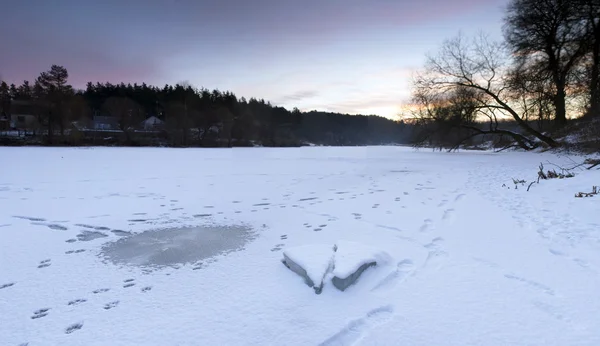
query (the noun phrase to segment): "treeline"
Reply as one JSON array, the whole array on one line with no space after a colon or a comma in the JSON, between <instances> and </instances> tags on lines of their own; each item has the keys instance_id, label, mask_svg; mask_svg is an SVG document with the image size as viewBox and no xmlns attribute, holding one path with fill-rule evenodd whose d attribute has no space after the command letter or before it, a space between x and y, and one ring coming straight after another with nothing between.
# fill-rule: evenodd
<instances>
[{"instance_id":1,"label":"treeline","mask_svg":"<svg viewBox=\"0 0 600 346\"><path fill-rule=\"evenodd\" d=\"M11 129L27 135L31 142L37 140L50 145L116 144L121 145L146 145L222 147L260 145L265 146L296 146L308 144L325 145L370 145L408 142L410 137L410 125L378 116L351 115L313 111L307 112L275 106L264 100L239 98L231 92L195 88L189 85L167 85L161 88L144 84L87 83L85 90L77 90L68 84L68 72L63 66L53 65L50 70L40 74L33 84L27 81L18 86L0 83L0 118L11 119ZM20 116L21 123L14 118ZM28 114L27 120L21 114Z\"/></svg>"},{"instance_id":2,"label":"treeline","mask_svg":"<svg viewBox=\"0 0 600 346\"><path fill-rule=\"evenodd\" d=\"M414 113L414 124L418 125L414 140L420 145L431 145L443 148L457 148L484 136L528 150L542 146L555 148L563 145L569 132L580 123L599 124L592 119L600 117L600 0L510 0L504 18L504 39L499 42L491 41L484 33L471 39L461 35L444 43L438 54L431 56L414 84L413 101L417 109Z\"/></svg>"}]
</instances>

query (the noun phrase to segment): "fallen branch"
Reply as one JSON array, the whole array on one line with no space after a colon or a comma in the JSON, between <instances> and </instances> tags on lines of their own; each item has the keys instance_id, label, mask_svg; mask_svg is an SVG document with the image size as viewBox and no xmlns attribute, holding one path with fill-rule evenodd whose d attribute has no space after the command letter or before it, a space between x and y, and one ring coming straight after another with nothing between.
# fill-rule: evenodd
<instances>
[{"instance_id":1,"label":"fallen branch","mask_svg":"<svg viewBox=\"0 0 600 346\"><path fill-rule=\"evenodd\" d=\"M600 159L591 159L589 158L584 161L584 164L588 165L592 165L586 168L588 169L589 170L590 170L595 167L599 165L600 165Z\"/></svg>"},{"instance_id":2,"label":"fallen branch","mask_svg":"<svg viewBox=\"0 0 600 346\"><path fill-rule=\"evenodd\" d=\"M598 188L597 186L593 186L592 188L592 192L586 193L588 192L580 192L576 194L575 195L576 198L578 198L593 197L594 195L598 195Z\"/></svg>"}]
</instances>

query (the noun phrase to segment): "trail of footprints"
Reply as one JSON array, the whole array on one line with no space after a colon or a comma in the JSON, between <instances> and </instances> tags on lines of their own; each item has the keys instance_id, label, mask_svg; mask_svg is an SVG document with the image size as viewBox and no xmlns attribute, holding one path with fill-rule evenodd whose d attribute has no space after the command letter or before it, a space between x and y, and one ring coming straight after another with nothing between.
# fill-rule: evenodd
<instances>
[{"instance_id":1,"label":"trail of footprints","mask_svg":"<svg viewBox=\"0 0 600 346\"><path fill-rule=\"evenodd\" d=\"M51 308L45 307L46 308L41 308L33 312L32 316L30 318L33 320L41 319L49 315ZM83 322L80 322L69 325L64 331L65 334L70 334L76 331L81 329L83 326ZM68 302L67 301L67 306L75 307L82 304L87 302L89 300L82 298L74 299ZM102 307L105 310L110 310L119 306L120 302L119 300L115 300L104 304ZM135 279L127 279L122 282L124 283L123 288L129 288L135 286ZM103 294L111 290L108 288L99 288L91 292L94 294ZM141 293L146 293L152 290L152 286L146 286L140 289ZM13 283L9 284L5 284L3 288L9 287L15 284Z\"/></svg>"}]
</instances>

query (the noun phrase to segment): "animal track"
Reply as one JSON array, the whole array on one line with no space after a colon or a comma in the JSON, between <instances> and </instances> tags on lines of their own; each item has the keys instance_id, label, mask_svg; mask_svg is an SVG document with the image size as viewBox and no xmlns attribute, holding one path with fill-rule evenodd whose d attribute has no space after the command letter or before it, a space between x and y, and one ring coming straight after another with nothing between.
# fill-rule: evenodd
<instances>
[{"instance_id":1,"label":"animal track","mask_svg":"<svg viewBox=\"0 0 600 346\"><path fill-rule=\"evenodd\" d=\"M86 299L74 299L76 300L69 301L67 305L72 306L78 305L87 301Z\"/></svg>"},{"instance_id":2,"label":"animal track","mask_svg":"<svg viewBox=\"0 0 600 346\"><path fill-rule=\"evenodd\" d=\"M322 228L316 228L312 231L318 232L322 231Z\"/></svg>"},{"instance_id":3,"label":"animal track","mask_svg":"<svg viewBox=\"0 0 600 346\"><path fill-rule=\"evenodd\" d=\"M137 285L133 282L132 282L134 280L130 279L131 280L133 280L131 281L125 281L126 283L127 284L123 285L123 288L127 288Z\"/></svg>"},{"instance_id":4,"label":"animal track","mask_svg":"<svg viewBox=\"0 0 600 346\"><path fill-rule=\"evenodd\" d=\"M57 224L47 224L46 226L51 229L56 230L68 230L68 228L64 226Z\"/></svg>"},{"instance_id":5,"label":"animal track","mask_svg":"<svg viewBox=\"0 0 600 346\"><path fill-rule=\"evenodd\" d=\"M45 268L50 266L51 264L51 260L49 259L45 259L47 260L40 261L38 267L39 268Z\"/></svg>"},{"instance_id":6,"label":"animal track","mask_svg":"<svg viewBox=\"0 0 600 346\"><path fill-rule=\"evenodd\" d=\"M94 290L93 293L96 294L108 292L111 289L107 288L102 288L100 289Z\"/></svg>"},{"instance_id":7,"label":"animal track","mask_svg":"<svg viewBox=\"0 0 600 346\"><path fill-rule=\"evenodd\" d=\"M87 251L84 249L80 249L76 250L70 250L65 252L65 254L70 254L81 253Z\"/></svg>"},{"instance_id":8,"label":"animal track","mask_svg":"<svg viewBox=\"0 0 600 346\"><path fill-rule=\"evenodd\" d=\"M271 251L272 252L280 251L285 245L286 244L276 244L275 247L272 248Z\"/></svg>"},{"instance_id":9,"label":"animal track","mask_svg":"<svg viewBox=\"0 0 600 346\"><path fill-rule=\"evenodd\" d=\"M340 331L320 344L320 346L328 346L341 345L348 346L354 344L365 336L373 328L390 320L393 316L393 306L388 305L370 311L364 317L354 320L349 323Z\"/></svg>"},{"instance_id":10,"label":"animal track","mask_svg":"<svg viewBox=\"0 0 600 346\"><path fill-rule=\"evenodd\" d=\"M549 304L539 301L533 301L532 303L535 307L553 317L557 319L558 320L562 320L570 323L570 319L563 313L557 308Z\"/></svg>"},{"instance_id":11,"label":"animal track","mask_svg":"<svg viewBox=\"0 0 600 346\"><path fill-rule=\"evenodd\" d=\"M281 235L280 239L282 240L286 240L288 236L286 235Z\"/></svg>"},{"instance_id":12,"label":"animal track","mask_svg":"<svg viewBox=\"0 0 600 346\"><path fill-rule=\"evenodd\" d=\"M117 236L128 236L133 234L130 232L125 231L121 230L112 230L111 232Z\"/></svg>"},{"instance_id":13,"label":"animal track","mask_svg":"<svg viewBox=\"0 0 600 346\"><path fill-rule=\"evenodd\" d=\"M98 231L82 231L81 233L76 235L76 236L79 241L83 241L85 242L95 240L95 239L109 237L106 234Z\"/></svg>"},{"instance_id":14,"label":"animal track","mask_svg":"<svg viewBox=\"0 0 600 346\"><path fill-rule=\"evenodd\" d=\"M148 286L141 288L141 292L145 292L144 293L149 291L152 290L152 286Z\"/></svg>"},{"instance_id":15,"label":"animal track","mask_svg":"<svg viewBox=\"0 0 600 346\"><path fill-rule=\"evenodd\" d=\"M37 319L42 318L48 315L50 308L45 308L37 310L36 310L31 318L32 319Z\"/></svg>"},{"instance_id":16,"label":"animal track","mask_svg":"<svg viewBox=\"0 0 600 346\"><path fill-rule=\"evenodd\" d=\"M196 214L192 216L195 218L204 218L212 216L212 214Z\"/></svg>"},{"instance_id":17,"label":"animal track","mask_svg":"<svg viewBox=\"0 0 600 346\"><path fill-rule=\"evenodd\" d=\"M0 285L0 289L4 289L10 287L11 287L16 284L12 282L10 283L8 283Z\"/></svg>"},{"instance_id":18,"label":"animal track","mask_svg":"<svg viewBox=\"0 0 600 346\"><path fill-rule=\"evenodd\" d=\"M79 330L83 327L83 323L81 321L80 323L76 323L71 325L65 329L65 334L70 334L74 332L75 331Z\"/></svg>"},{"instance_id":19,"label":"animal track","mask_svg":"<svg viewBox=\"0 0 600 346\"><path fill-rule=\"evenodd\" d=\"M457 202L463 199L466 195L464 194L460 194L455 197L455 202Z\"/></svg>"},{"instance_id":20,"label":"animal track","mask_svg":"<svg viewBox=\"0 0 600 346\"><path fill-rule=\"evenodd\" d=\"M505 274L504 276L508 279L515 280L526 284L536 289L537 289L546 294L554 296L555 294L553 290L547 286L544 285L537 282L520 277L510 274Z\"/></svg>"},{"instance_id":21,"label":"animal track","mask_svg":"<svg viewBox=\"0 0 600 346\"><path fill-rule=\"evenodd\" d=\"M22 219L34 222L43 222L48 220L44 218L35 217L21 216L12 216L15 218Z\"/></svg>"},{"instance_id":22,"label":"animal track","mask_svg":"<svg viewBox=\"0 0 600 346\"><path fill-rule=\"evenodd\" d=\"M110 302L104 305L103 309L108 310L112 309L113 308L118 306L119 305L119 301L118 300L116 301Z\"/></svg>"},{"instance_id":23,"label":"animal track","mask_svg":"<svg viewBox=\"0 0 600 346\"><path fill-rule=\"evenodd\" d=\"M136 279L127 279L123 281L125 283L132 282Z\"/></svg>"}]
</instances>

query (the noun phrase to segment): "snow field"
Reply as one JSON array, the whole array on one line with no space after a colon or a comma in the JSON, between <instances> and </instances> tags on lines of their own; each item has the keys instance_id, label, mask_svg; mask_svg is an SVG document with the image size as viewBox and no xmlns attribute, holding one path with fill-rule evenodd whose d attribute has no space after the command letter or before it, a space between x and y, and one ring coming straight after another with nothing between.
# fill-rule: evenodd
<instances>
[{"instance_id":1,"label":"snow field","mask_svg":"<svg viewBox=\"0 0 600 346\"><path fill-rule=\"evenodd\" d=\"M568 158L532 153L435 153L396 147L365 147L357 148L239 149L230 150L130 148L0 148L1 157L8 163L0 175L0 345L198 345L401 345L600 345L600 250L600 222L596 216L600 207L600 197L575 199L574 194L600 184L598 171L581 171L572 179L540 182L528 191L512 186L512 178L534 180L540 161L569 164ZM240 248L224 249L217 255L195 261L156 267L112 263L101 254L107 243L152 230L238 225L251 228L255 235ZM305 286L301 278L280 263L284 250L309 244L335 244L340 239L369 245L390 255L391 263L365 271L357 283L343 292L326 288L319 296ZM178 245L163 238L166 249Z\"/></svg>"}]
</instances>

